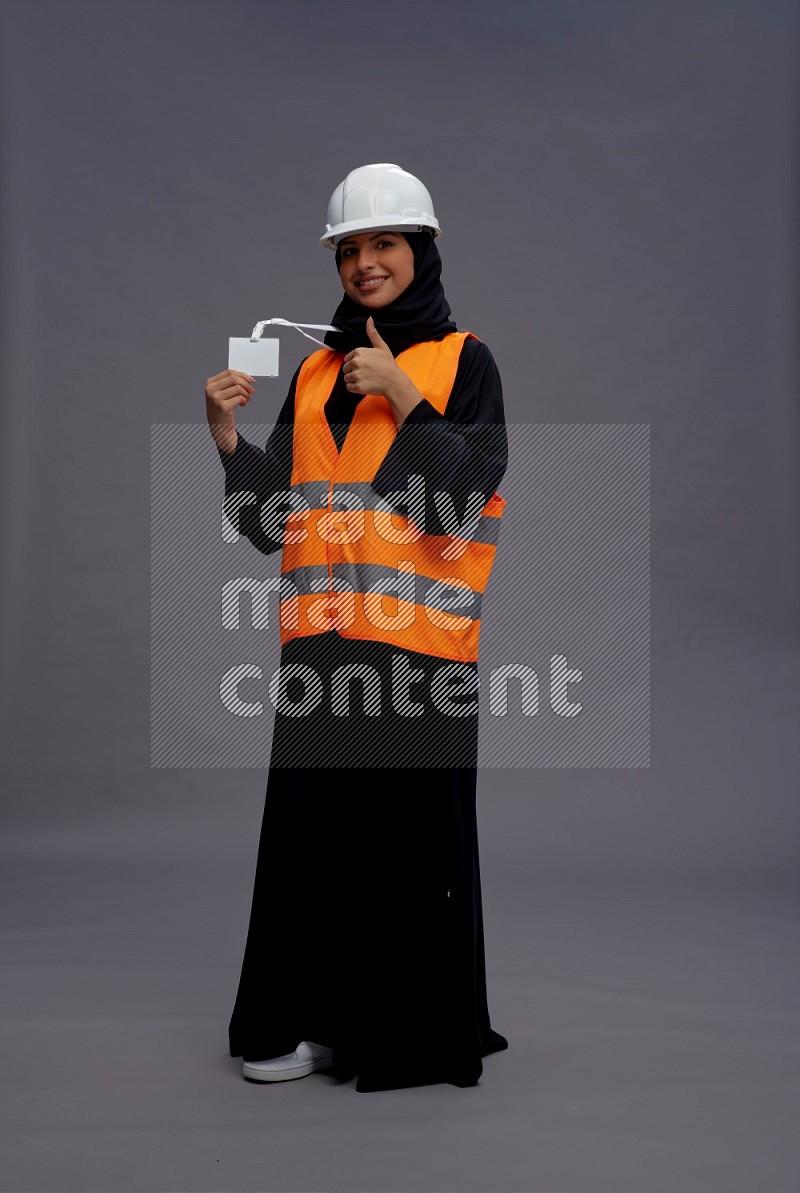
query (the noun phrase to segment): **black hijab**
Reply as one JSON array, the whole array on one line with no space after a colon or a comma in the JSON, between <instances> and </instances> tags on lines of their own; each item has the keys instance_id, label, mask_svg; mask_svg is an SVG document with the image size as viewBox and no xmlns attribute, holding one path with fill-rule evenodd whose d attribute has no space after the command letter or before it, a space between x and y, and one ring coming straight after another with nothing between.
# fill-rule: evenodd
<instances>
[{"instance_id":1,"label":"black hijab","mask_svg":"<svg viewBox=\"0 0 800 1193\"><path fill-rule=\"evenodd\" d=\"M357 302L348 295L344 295L331 321L331 325L341 330L326 333L323 342L337 351L348 352L355 348L372 346L366 330L366 321L372 313L376 328L395 356L416 342L441 339L448 333L458 331L457 326L450 318L450 311L440 278L442 263L435 241L428 231L402 233L410 244L414 255L414 276L407 288L390 303L373 311ZM336 266L338 272L342 252L336 247Z\"/></svg>"}]
</instances>

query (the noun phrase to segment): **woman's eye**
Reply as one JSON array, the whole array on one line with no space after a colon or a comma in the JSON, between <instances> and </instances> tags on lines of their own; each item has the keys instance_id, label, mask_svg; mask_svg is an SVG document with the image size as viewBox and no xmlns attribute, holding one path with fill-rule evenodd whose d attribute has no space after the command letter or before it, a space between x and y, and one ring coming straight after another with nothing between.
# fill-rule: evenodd
<instances>
[{"instance_id":1,"label":"woman's eye","mask_svg":"<svg viewBox=\"0 0 800 1193\"><path fill-rule=\"evenodd\" d=\"M393 248L396 242L389 240L384 240L375 243L377 248ZM349 257L357 250L352 247L348 247L341 250L342 257Z\"/></svg>"}]
</instances>

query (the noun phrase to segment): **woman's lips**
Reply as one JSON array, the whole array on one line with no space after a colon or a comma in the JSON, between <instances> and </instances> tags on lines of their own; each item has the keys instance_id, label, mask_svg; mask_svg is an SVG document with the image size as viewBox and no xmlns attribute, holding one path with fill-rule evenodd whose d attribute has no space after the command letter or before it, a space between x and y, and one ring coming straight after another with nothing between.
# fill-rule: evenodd
<instances>
[{"instance_id":1,"label":"woman's lips","mask_svg":"<svg viewBox=\"0 0 800 1193\"><path fill-rule=\"evenodd\" d=\"M379 278L364 279L356 283L358 288L363 291L369 292L378 288L387 279L386 275Z\"/></svg>"}]
</instances>

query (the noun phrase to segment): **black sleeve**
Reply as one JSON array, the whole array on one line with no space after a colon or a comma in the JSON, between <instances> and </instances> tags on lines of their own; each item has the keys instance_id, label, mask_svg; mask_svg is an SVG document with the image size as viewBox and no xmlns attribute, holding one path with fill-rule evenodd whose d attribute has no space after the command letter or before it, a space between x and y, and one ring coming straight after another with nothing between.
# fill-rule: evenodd
<instances>
[{"instance_id":1,"label":"black sleeve","mask_svg":"<svg viewBox=\"0 0 800 1193\"><path fill-rule=\"evenodd\" d=\"M425 488L425 533L447 534L432 496L436 492L449 494L456 514L462 522L471 493L484 495L483 505L496 491L507 468L508 448L501 380L492 354L485 342L469 338L463 344L452 392L443 415L424 397L406 418L372 481L372 487L384 498L407 491L411 474L422 476ZM392 502L405 514L408 508L407 502Z\"/></svg>"},{"instance_id":2,"label":"black sleeve","mask_svg":"<svg viewBox=\"0 0 800 1193\"><path fill-rule=\"evenodd\" d=\"M278 494L289 490L293 466L293 443L295 394L298 375L304 361L301 361L292 379L289 391L263 450L245 439L238 429L235 451L226 453L216 445L225 473L224 507L228 519L262 554L270 554L282 548L282 540L265 533L261 521L261 510L264 502ZM256 502L244 503L243 496L249 493L256 494ZM283 518L280 529L281 538L283 533ZM286 514L290 508L287 502Z\"/></svg>"}]
</instances>

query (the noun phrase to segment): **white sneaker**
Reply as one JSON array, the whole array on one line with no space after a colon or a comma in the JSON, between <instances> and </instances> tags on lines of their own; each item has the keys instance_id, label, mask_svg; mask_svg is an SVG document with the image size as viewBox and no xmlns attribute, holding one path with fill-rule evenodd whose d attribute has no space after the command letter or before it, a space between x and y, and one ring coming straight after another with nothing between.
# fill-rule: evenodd
<instances>
[{"instance_id":1,"label":"white sneaker","mask_svg":"<svg viewBox=\"0 0 800 1193\"><path fill-rule=\"evenodd\" d=\"M333 1049L308 1041L301 1041L294 1052L282 1056L261 1061L243 1061L243 1076L252 1080L265 1082L289 1080L302 1077L317 1069L332 1065Z\"/></svg>"}]
</instances>

